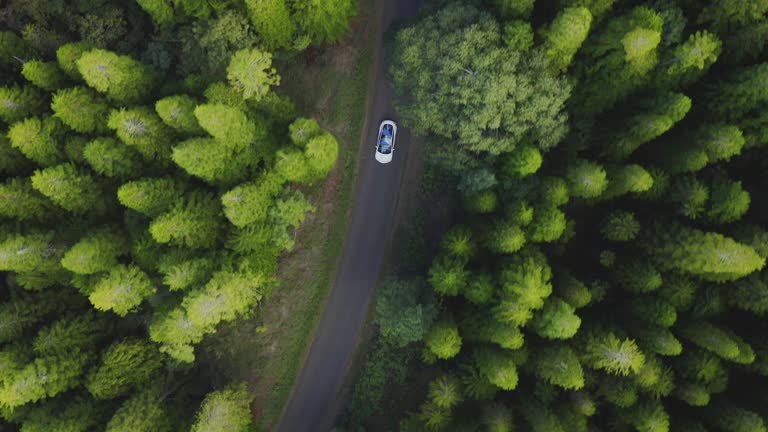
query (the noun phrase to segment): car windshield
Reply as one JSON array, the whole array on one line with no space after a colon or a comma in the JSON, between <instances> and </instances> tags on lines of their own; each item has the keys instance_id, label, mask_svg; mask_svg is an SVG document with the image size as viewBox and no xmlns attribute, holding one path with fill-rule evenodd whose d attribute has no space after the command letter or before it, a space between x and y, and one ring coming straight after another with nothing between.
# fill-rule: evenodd
<instances>
[{"instance_id":1,"label":"car windshield","mask_svg":"<svg viewBox=\"0 0 768 432\"><path fill-rule=\"evenodd\" d=\"M388 154L392 151L393 137L393 129L391 125L384 125L380 135L378 144L379 148L379 152L384 154Z\"/></svg>"}]
</instances>

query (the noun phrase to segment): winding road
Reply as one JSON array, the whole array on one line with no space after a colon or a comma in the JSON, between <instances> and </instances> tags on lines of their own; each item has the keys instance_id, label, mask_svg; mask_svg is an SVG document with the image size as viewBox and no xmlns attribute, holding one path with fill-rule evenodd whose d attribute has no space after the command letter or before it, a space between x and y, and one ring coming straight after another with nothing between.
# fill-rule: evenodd
<instances>
[{"instance_id":1,"label":"winding road","mask_svg":"<svg viewBox=\"0 0 768 432\"><path fill-rule=\"evenodd\" d=\"M394 93L385 76L383 40L383 33L392 22L416 16L420 0L384 0L378 25L375 58L371 75L373 97L369 96L365 122L366 140L362 145L351 219L334 285L302 371L293 389L290 400L278 428L278 432L326 432L332 429L343 406L339 393L342 383L349 368L375 289L383 262L394 228L393 224L405 166L411 141L409 131L403 127L398 129L394 160L385 166L374 161L374 147L380 122L387 118L396 120L393 103Z\"/></svg>"}]
</instances>

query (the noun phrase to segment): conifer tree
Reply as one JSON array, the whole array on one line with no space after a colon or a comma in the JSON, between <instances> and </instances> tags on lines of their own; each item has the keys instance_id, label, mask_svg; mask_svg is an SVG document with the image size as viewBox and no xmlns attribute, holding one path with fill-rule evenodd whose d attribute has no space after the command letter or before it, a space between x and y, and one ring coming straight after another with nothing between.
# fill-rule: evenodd
<instances>
[{"instance_id":1,"label":"conifer tree","mask_svg":"<svg viewBox=\"0 0 768 432\"><path fill-rule=\"evenodd\" d=\"M721 80L709 86L705 101L708 110L718 119L729 120L738 119L768 100L768 90L760 85L768 76L768 64L759 64L754 66L738 69L731 72Z\"/></svg>"},{"instance_id":2,"label":"conifer tree","mask_svg":"<svg viewBox=\"0 0 768 432\"><path fill-rule=\"evenodd\" d=\"M81 86L58 90L53 96L51 107L54 112L54 116L61 120L64 124L77 132L86 133L99 132L103 132L107 131L107 121L109 110L107 103L102 97L92 90Z\"/></svg>"},{"instance_id":3,"label":"conifer tree","mask_svg":"<svg viewBox=\"0 0 768 432\"><path fill-rule=\"evenodd\" d=\"M145 299L155 293L157 289L150 279L148 275L135 265L117 265L112 268L107 275L100 279L89 296L89 300L97 310L105 311L110 310L120 316L124 316L133 311Z\"/></svg>"},{"instance_id":4,"label":"conifer tree","mask_svg":"<svg viewBox=\"0 0 768 432\"><path fill-rule=\"evenodd\" d=\"M763 432L767 430L764 420L759 414L739 406L723 398L718 398L715 403L711 403L711 407L704 411L703 415L709 423L727 432Z\"/></svg>"},{"instance_id":5,"label":"conifer tree","mask_svg":"<svg viewBox=\"0 0 768 432\"><path fill-rule=\"evenodd\" d=\"M687 41L676 46L670 54L670 58L664 60L661 64L661 68L656 79L656 85L675 88L684 87L700 79L717 59L720 54L722 44L720 40L715 34L705 31L699 31L690 35Z\"/></svg>"},{"instance_id":6,"label":"conifer tree","mask_svg":"<svg viewBox=\"0 0 768 432\"><path fill-rule=\"evenodd\" d=\"M169 212L165 213L154 219L150 225L149 230L156 242L188 247L193 249L213 247L219 240L222 221L221 214L221 207L217 199L212 194L201 191L194 191L186 195L183 202L176 204Z\"/></svg>"},{"instance_id":7,"label":"conifer tree","mask_svg":"<svg viewBox=\"0 0 768 432\"><path fill-rule=\"evenodd\" d=\"M149 217L156 217L172 209L177 203L181 201L184 188L184 184L170 177L163 177L161 178L151 178L128 182L122 185L118 190L117 195L120 202L124 206L142 213Z\"/></svg>"},{"instance_id":8,"label":"conifer tree","mask_svg":"<svg viewBox=\"0 0 768 432\"><path fill-rule=\"evenodd\" d=\"M637 431L659 432L669 431L670 421L669 416L660 401L651 400L640 403L627 412L627 418Z\"/></svg>"},{"instance_id":9,"label":"conifer tree","mask_svg":"<svg viewBox=\"0 0 768 432\"><path fill-rule=\"evenodd\" d=\"M503 390L512 390L516 388L518 383L518 375L516 365L510 351L485 347L481 347L473 351L472 356L479 370L485 377L489 381L497 387Z\"/></svg>"},{"instance_id":10,"label":"conifer tree","mask_svg":"<svg viewBox=\"0 0 768 432\"><path fill-rule=\"evenodd\" d=\"M139 170L142 164L141 155L134 149L119 142L117 139L109 137L102 137L89 142L85 147L83 151L83 157L97 174L110 178L114 177L121 178L129 177L135 175Z\"/></svg>"},{"instance_id":11,"label":"conifer tree","mask_svg":"<svg viewBox=\"0 0 768 432\"><path fill-rule=\"evenodd\" d=\"M34 54L32 49L28 43L20 38L13 31L2 31L0 34L0 68L6 70L18 68L19 61L20 59L22 64L23 62L30 59Z\"/></svg>"},{"instance_id":12,"label":"conifer tree","mask_svg":"<svg viewBox=\"0 0 768 432\"><path fill-rule=\"evenodd\" d=\"M525 233L517 224L502 220L488 226L489 229L485 236L485 245L491 250L498 253L514 253L521 249L525 243L526 239Z\"/></svg>"},{"instance_id":13,"label":"conifer tree","mask_svg":"<svg viewBox=\"0 0 768 432\"><path fill-rule=\"evenodd\" d=\"M194 115L201 127L219 141L223 146L233 149L238 149L263 139L266 134L265 125L261 124L257 126L257 122L248 118L244 112L238 109L221 104L205 104L197 106L194 110Z\"/></svg>"},{"instance_id":14,"label":"conifer tree","mask_svg":"<svg viewBox=\"0 0 768 432\"><path fill-rule=\"evenodd\" d=\"M117 265L117 257L128 252L129 246L127 241L123 236L112 230L106 229L90 231L76 243L66 252L61 260L62 266L68 270L78 274L93 274L108 271Z\"/></svg>"},{"instance_id":15,"label":"conifer tree","mask_svg":"<svg viewBox=\"0 0 768 432\"><path fill-rule=\"evenodd\" d=\"M657 290L663 283L663 278L661 273L652 263L645 260L636 260L622 261L615 266L614 277L616 281L622 289L637 293L645 293Z\"/></svg>"},{"instance_id":16,"label":"conifer tree","mask_svg":"<svg viewBox=\"0 0 768 432\"><path fill-rule=\"evenodd\" d=\"M481 423L484 424L489 432L512 432L513 428L513 419L511 411L503 405L497 403L493 403L484 407L481 419Z\"/></svg>"},{"instance_id":17,"label":"conifer tree","mask_svg":"<svg viewBox=\"0 0 768 432\"><path fill-rule=\"evenodd\" d=\"M566 170L565 178L568 183L570 194L575 197L584 198L596 198L605 190L608 185L607 175L605 170L599 165L593 162L582 160L578 160L570 163Z\"/></svg>"},{"instance_id":18,"label":"conifer tree","mask_svg":"<svg viewBox=\"0 0 768 432\"><path fill-rule=\"evenodd\" d=\"M306 145L305 154L308 165L311 180L319 180L325 178L331 171L335 167L339 152L338 142L332 134L325 132L309 140Z\"/></svg>"},{"instance_id":19,"label":"conifer tree","mask_svg":"<svg viewBox=\"0 0 768 432\"><path fill-rule=\"evenodd\" d=\"M255 158L248 158L249 154L232 150L225 142L209 138L193 138L180 143L172 149L171 159L186 172L202 179L211 184L224 184L228 185L242 180L246 177L249 164L254 164L258 162Z\"/></svg>"},{"instance_id":20,"label":"conifer tree","mask_svg":"<svg viewBox=\"0 0 768 432\"><path fill-rule=\"evenodd\" d=\"M709 200L710 190L706 184L695 177L691 176L686 176L677 178L669 190L668 199L677 205L679 213L693 220L702 216L705 212L707 204Z\"/></svg>"},{"instance_id":21,"label":"conifer tree","mask_svg":"<svg viewBox=\"0 0 768 432\"><path fill-rule=\"evenodd\" d=\"M662 267L693 275L706 280L719 281L724 281L737 279L764 267L764 260L752 248L716 233L708 233L676 224L667 223L663 225L658 224L651 230L652 234L642 243L645 248Z\"/></svg>"},{"instance_id":22,"label":"conifer tree","mask_svg":"<svg viewBox=\"0 0 768 432\"><path fill-rule=\"evenodd\" d=\"M724 224L734 222L738 220L748 211L751 201L750 194L743 189L740 182L736 182L725 179L718 178L713 181L711 189L709 204L706 216L710 220L715 223Z\"/></svg>"},{"instance_id":23,"label":"conifer tree","mask_svg":"<svg viewBox=\"0 0 768 432\"><path fill-rule=\"evenodd\" d=\"M164 274L163 283L169 287L172 291L184 289L201 285L209 279L214 268L214 261L206 257L187 260L167 267L161 267L160 271Z\"/></svg>"},{"instance_id":24,"label":"conifer tree","mask_svg":"<svg viewBox=\"0 0 768 432\"><path fill-rule=\"evenodd\" d=\"M525 177L533 174L537 172L543 163L543 158L541 153L538 148L532 145L522 145L517 148L506 156L503 167L503 171L510 176L515 177Z\"/></svg>"},{"instance_id":25,"label":"conifer tree","mask_svg":"<svg viewBox=\"0 0 768 432\"><path fill-rule=\"evenodd\" d=\"M202 133L203 131L194 115L195 108L198 104L196 100L190 96L186 95L177 95L163 98L157 101L155 105L155 110L165 124L171 127L180 133L192 135Z\"/></svg>"},{"instance_id":26,"label":"conifer tree","mask_svg":"<svg viewBox=\"0 0 768 432\"><path fill-rule=\"evenodd\" d=\"M205 330L193 324L183 308L177 308L154 318L149 329L150 337L153 341L161 344L160 351L167 354L174 359L182 362L193 363L195 358L192 344L200 342L205 334Z\"/></svg>"},{"instance_id":27,"label":"conifer tree","mask_svg":"<svg viewBox=\"0 0 768 432\"><path fill-rule=\"evenodd\" d=\"M575 313L575 308L557 297L549 297L544 303L543 308L536 313L529 325L530 329L540 336L547 339L568 339L574 336L578 330L581 324L581 320Z\"/></svg>"},{"instance_id":28,"label":"conifer tree","mask_svg":"<svg viewBox=\"0 0 768 432\"><path fill-rule=\"evenodd\" d=\"M555 207L549 206L544 207L538 207L534 209L534 216L532 221L526 228L526 235L529 240L533 242L551 242L559 239L565 231L567 226L566 216L562 211Z\"/></svg>"},{"instance_id":29,"label":"conifer tree","mask_svg":"<svg viewBox=\"0 0 768 432\"><path fill-rule=\"evenodd\" d=\"M34 352L40 357L65 357L80 352L87 352L97 343L102 340L108 333L104 331L107 324L103 317L98 316L91 311L84 314L61 319L39 331L32 344Z\"/></svg>"},{"instance_id":30,"label":"conifer tree","mask_svg":"<svg viewBox=\"0 0 768 432\"><path fill-rule=\"evenodd\" d=\"M106 95L109 99L118 103L129 104L141 103L147 98L153 89L156 81L156 73L149 67L127 56L122 56L110 51L99 49L93 49L82 54L76 61L77 68L85 81L89 86Z\"/></svg>"},{"instance_id":31,"label":"conifer tree","mask_svg":"<svg viewBox=\"0 0 768 432\"><path fill-rule=\"evenodd\" d=\"M612 333L605 333L601 334L595 334L588 336L584 350L583 361L592 368L602 370L612 374L624 376L638 373L644 364L645 358L633 340L629 339L622 340Z\"/></svg>"},{"instance_id":32,"label":"conifer tree","mask_svg":"<svg viewBox=\"0 0 768 432\"><path fill-rule=\"evenodd\" d=\"M253 48L238 51L233 55L227 68L227 78L232 86L241 93L242 97L247 100L259 101L266 96L269 91L271 86L276 86L280 84L280 78L276 71L272 66L272 54Z\"/></svg>"},{"instance_id":33,"label":"conifer tree","mask_svg":"<svg viewBox=\"0 0 768 432\"><path fill-rule=\"evenodd\" d=\"M551 384L570 390L577 390L584 387L585 381L583 371L580 363L575 353L566 345L551 345L543 348L536 353L535 358L535 374Z\"/></svg>"},{"instance_id":34,"label":"conifer tree","mask_svg":"<svg viewBox=\"0 0 768 432\"><path fill-rule=\"evenodd\" d=\"M170 156L173 137L173 131L163 123L155 112L145 107L140 108L113 110L109 116L107 126L115 132L122 142L129 146L135 147L147 160L167 160Z\"/></svg>"},{"instance_id":35,"label":"conifer tree","mask_svg":"<svg viewBox=\"0 0 768 432\"><path fill-rule=\"evenodd\" d=\"M677 332L681 337L704 349L708 350L721 357L727 360L732 360L737 358L740 354L739 344L729 334L717 327L705 321L687 321L676 326Z\"/></svg>"},{"instance_id":36,"label":"conifer tree","mask_svg":"<svg viewBox=\"0 0 768 432\"><path fill-rule=\"evenodd\" d=\"M640 225L633 213L624 211L614 211L609 214L603 222L600 231L604 238L611 241L619 241L624 242L633 240L637 235L640 229Z\"/></svg>"},{"instance_id":37,"label":"conifer tree","mask_svg":"<svg viewBox=\"0 0 768 432\"><path fill-rule=\"evenodd\" d=\"M75 398L62 396L34 407L27 405L20 409L23 413L21 418L22 428L25 432L46 432L51 431L72 432L83 431L98 427L102 418L102 409L91 401L82 397Z\"/></svg>"},{"instance_id":38,"label":"conifer tree","mask_svg":"<svg viewBox=\"0 0 768 432\"><path fill-rule=\"evenodd\" d=\"M441 408L446 409L450 409L461 402L462 397L461 384L459 380L455 377L450 375L441 375L429 383L428 392L429 397L432 403Z\"/></svg>"},{"instance_id":39,"label":"conifer tree","mask_svg":"<svg viewBox=\"0 0 768 432\"><path fill-rule=\"evenodd\" d=\"M21 273L30 272L38 272L47 273L61 271L60 260L66 248L57 241L53 233L37 233L11 236L0 243L0 271L12 271Z\"/></svg>"},{"instance_id":40,"label":"conifer tree","mask_svg":"<svg viewBox=\"0 0 768 432\"><path fill-rule=\"evenodd\" d=\"M470 302L476 304L485 304L491 301L495 288L492 276L487 274L479 274L472 277L461 294Z\"/></svg>"},{"instance_id":41,"label":"conifer tree","mask_svg":"<svg viewBox=\"0 0 768 432\"><path fill-rule=\"evenodd\" d=\"M484 214L491 213L498 207L498 195L492 190L487 190L482 192L476 193L469 196L465 197L463 203L466 210L473 213Z\"/></svg>"},{"instance_id":42,"label":"conifer tree","mask_svg":"<svg viewBox=\"0 0 768 432\"><path fill-rule=\"evenodd\" d=\"M33 188L30 180L26 178L12 178L0 185L0 216L24 221L30 220L41 221L51 216L52 208L50 202Z\"/></svg>"},{"instance_id":43,"label":"conifer tree","mask_svg":"<svg viewBox=\"0 0 768 432\"><path fill-rule=\"evenodd\" d=\"M536 399L532 399L527 401L521 406L522 414L524 418L530 427L531 432L566 432L557 417L553 411Z\"/></svg>"},{"instance_id":44,"label":"conifer tree","mask_svg":"<svg viewBox=\"0 0 768 432\"><path fill-rule=\"evenodd\" d=\"M309 140L321 134L322 130L316 120L311 118L299 118L289 125L289 130L291 141L293 144L301 148L305 148Z\"/></svg>"},{"instance_id":45,"label":"conifer tree","mask_svg":"<svg viewBox=\"0 0 768 432\"><path fill-rule=\"evenodd\" d=\"M450 425L452 419L450 410L442 408L431 402L427 402L421 405L418 417L426 430L432 432L443 430Z\"/></svg>"},{"instance_id":46,"label":"conifer tree","mask_svg":"<svg viewBox=\"0 0 768 432\"><path fill-rule=\"evenodd\" d=\"M565 179L558 177L547 176L542 178L537 192L538 198L545 204L557 206L561 206L567 203L570 199L570 193L568 185Z\"/></svg>"},{"instance_id":47,"label":"conifer tree","mask_svg":"<svg viewBox=\"0 0 768 432\"><path fill-rule=\"evenodd\" d=\"M586 307L592 300L592 295L586 285L568 273L559 273L556 278L554 285L558 295L567 303L576 308Z\"/></svg>"},{"instance_id":48,"label":"conifer tree","mask_svg":"<svg viewBox=\"0 0 768 432\"><path fill-rule=\"evenodd\" d=\"M24 78L36 86L48 91L54 91L64 87L67 83L67 77L56 62L45 62L38 60L32 60L25 63L22 69L22 74Z\"/></svg>"},{"instance_id":49,"label":"conifer tree","mask_svg":"<svg viewBox=\"0 0 768 432\"><path fill-rule=\"evenodd\" d=\"M556 72L563 72L567 69L576 53L588 35L592 21L592 15L587 7L573 7L562 9L550 25L541 31L543 38L542 48L550 61L552 70Z\"/></svg>"},{"instance_id":50,"label":"conifer tree","mask_svg":"<svg viewBox=\"0 0 768 432\"><path fill-rule=\"evenodd\" d=\"M447 319L443 319L435 324L423 338L427 347L434 355L441 359L448 359L457 355L461 349L462 345L462 341L455 323Z\"/></svg>"},{"instance_id":51,"label":"conifer tree","mask_svg":"<svg viewBox=\"0 0 768 432\"><path fill-rule=\"evenodd\" d=\"M57 61L61 70L73 80L82 81L83 77L78 69L77 60L85 53L93 49L93 46L86 42L78 41L80 42L72 42L62 45L57 49L56 54Z\"/></svg>"},{"instance_id":52,"label":"conifer tree","mask_svg":"<svg viewBox=\"0 0 768 432\"><path fill-rule=\"evenodd\" d=\"M650 296L632 298L630 305L630 309L635 316L640 320L646 321L653 324L667 328L672 326L675 322L677 318L677 313L674 307L662 299Z\"/></svg>"},{"instance_id":53,"label":"conifer tree","mask_svg":"<svg viewBox=\"0 0 768 432\"><path fill-rule=\"evenodd\" d=\"M430 284L437 293L444 296L456 296L463 290L467 283L470 274L465 268L466 261L464 260L447 256L441 256L434 260L429 270L429 280Z\"/></svg>"},{"instance_id":54,"label":"conifer tree","mask_svg":"<svg viewBox=\"0 0 768 432\"><path fill-rule=\"evenodd\" d=\"M531 309L540 309L544 304L544 300L552 293L551 279L552 275L551 270L543 254L533 249L529 249L516 254L502 269L499 279L502 289L507 292L519 296L520 301Z\"/></svg>"},{"instance_id":55,"label":"conifer tree","mask_svg":"<svg viewBox=\"0 0 768 432\"><path fill-rule=\"evenodd\" d=\"M0 390L0 404L7 407L14 408L31 402L35 402L48 397L53 397L80 384L80 376L89 356L81 353L72 353L66 356L38 358L7 378Z\"/></svg>"},{"instance_id":56,"label":"conifer tree","mask_svg":"<svg viewBox=\"0 0 768 432\"><path fill-rule=\"evenodd\" d=\"M57 118L46 116L40 118L36 117L31 117L12 125L7 133L12 146L16 148L29 159L42 166L51 166L64 161L63 147L62 142L65 132L64 126Z\"/></svg>"},{"instance_id":57,"label":"conifer tree","mask_svg":"<svg viewBox=\"0 0 768 432\"><path fill-rule=\"evenodd\" d=\"M268 172L263 174L256 182L243 184L238 186L224 194L221 198L225 215L232 224L238 227L243 227L249 224L266 220L268 208L271 201L282 189L283 185L279 178L273 173Z\"/></svg>"},{"instance_id":58,"label":"conifer tree","mask_svg":"<svg viewBox=\"0 0 768 432\"><path fill-rule=\"evenodd\" d=\"M250 430L251 420L250 402L251 398L244 383L239 385L234 385L222 390L209 393L204 400L197 415L196 421L191 428L191 432L246 432Z\"/></svg>"},{"instance_id":59,"label":"conifer tree","mask_svg":"<svg viewBox=\"0 0 768 432\"><path fill-rule=\"evenodd\" d=\"M162 356L153 345L144 339L134 338L127 338L110 345L101 355L100 363L89 371L85 384L89 392L97 399L112 399L127 393L130 389L147 383L162 365Z\"/></svg>"},{"instance_id":60,"label":"conifer tree","mask_svg":"<svg viewBox=\"0 0 768 432\"><path fill-rule=\"evenodd\" d=\"M0 119L9 125L32 116L42 114L45 108L46 99L44 95L40 90L28 85L23 87L17 86L0 87Z\"/></svg>"},{"instance_id":61,"label":"conifer tree","mask_svg":"<svg viewBox=\"0 0 768 432\"><path fill-rule=\"evenodd\" d=\"M168 413L161 400L159 400L159 391L152 387L135 394L121 404L107 424L106 427L106 432L170 432L174 430Z\"/></svg>"},{"instance_id":62,"label":"conifer tree","mask_svg":"<svg viewBox=\"0 0 768 432\"><path fill-rule=\"evenodd\" d=\"M532 12L534 5L534 0L493 0L493 5L501 16L505 18L511 18L528 19Z\"/></svg>"},{"instance_id":63,"label":"conifer tree","mask_svg":"<svg viewBox=\"0 0 768 432\"><path fill-rule=\"evenodd\" d=\"M247 0L246 4L251 22L264 44L269 49L286 48L290 46L296 31L296 25L291 16L289 5L285 0Z\"/></svg>"},{"instance_id":64,"label":"conifer tree","mask_svg":"<svg viewBox=\"0 0 768 432\"><path fill-rule=\"evenodd\" d=\"M641 166L634 164L616 167L610 167L608 171L609 182L607 188L600 197L602 199L613 199L628 193L640 193L645 192L652 188L653 184L653 176Z\"/></svg>"},{"instance_id":65,"label":"conifer tree","mask_svg":"<svg viewBox=\"0 0 768 432\"><path fill-rule=\"evenodd\" d=\"M95 178L83 170L78 169L72 164L63 164L41 170L37 170L32 177L32 186L56 204L74 214L84 214L90 211L99 212L105 207L105 201L103 196L102 187Z\"/></svg>"},{"instance_id":66,"label":"conifer tree","mask_svg":"<svg viewBox=\"0 0 768 432\"><path fill-rule=\"evenodd\" d=\"M31 329L37 324L43 321L51 314L69 306L66 297L70 294L65 292L57 293L23 293L16 295L10 300L0 304L0 342L5 343L15 340ZM13 355L14 359L25 356Z\"/></svg>"}]
</instances>

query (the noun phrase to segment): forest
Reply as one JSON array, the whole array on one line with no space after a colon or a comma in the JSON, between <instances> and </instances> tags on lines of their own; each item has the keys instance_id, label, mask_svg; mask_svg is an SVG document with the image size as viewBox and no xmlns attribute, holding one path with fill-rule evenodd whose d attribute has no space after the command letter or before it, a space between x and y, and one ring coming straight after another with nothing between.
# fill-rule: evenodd
<instances>
[{"instance_id":1,"label":"forest","mask_svg":"<svg viewBox=\"0 0 768 432\"><path fill-rule=\"evenodd\" d=\"M282 80L272 60L296 58L314 47L337 42L347 34L357 6L352 0L9 0L0 4L0 273L0 430L31 432L203 432L252 430L251 394L243 382L215 385L196 355L196 346L225 323L247 317L281 285L276 273L280 256L294 248L294 233L314 208L301 191L323 180L337 163L338 139L311 118L303 117L288 97L276 91Z\"/></svg>"},{"instance_id":2,"label":"forest","mask_svg":"<svg viewBox=\"0 0 768 432\"><path fill-rule=\"evenodd\" d=\"M362 367L344 421L347 431L630 432L763 432L768 430L768 343L765 318L768 311L768 222L764 200L768 136L768 2L761 0L530 0L442 1L426 1L418 19L400 25L389 37L389 75L401 97L397 109L401 123L421 136L425 166L415 212L393 253L393 268L379 288L374 311L375 335Z\"/></svg>"}]
</instances>

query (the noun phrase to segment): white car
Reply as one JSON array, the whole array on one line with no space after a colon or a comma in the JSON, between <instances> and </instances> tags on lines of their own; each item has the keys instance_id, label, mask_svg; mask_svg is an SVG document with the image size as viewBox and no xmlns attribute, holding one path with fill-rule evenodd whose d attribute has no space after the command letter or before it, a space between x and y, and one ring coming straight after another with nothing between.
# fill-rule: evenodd
<instances>
[{"instance_id":1,"label":"white car","mask_svg":"<svg viewBox=\"0 0 768 432\"><path fill-rule=\"evenodd\" d=\"M395 147L395 141L397 129L395 122L389 120L385 120L380 124L377 140L375 158L380 163L385 164L392 161L393 154Z\"/></svg>"}]
</instances>

